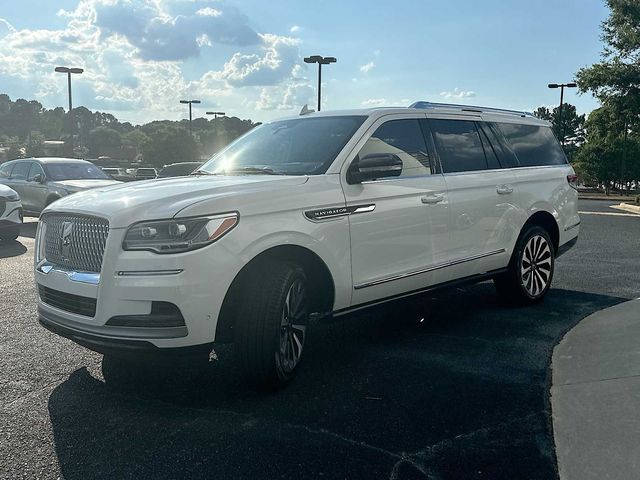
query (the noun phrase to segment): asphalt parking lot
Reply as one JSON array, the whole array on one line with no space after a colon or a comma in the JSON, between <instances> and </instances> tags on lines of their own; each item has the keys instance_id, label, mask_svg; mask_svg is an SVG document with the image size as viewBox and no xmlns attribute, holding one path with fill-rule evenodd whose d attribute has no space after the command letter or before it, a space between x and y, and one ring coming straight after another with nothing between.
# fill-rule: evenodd
<instances>
[{"instance_id":1,"label":"asphalt parking lot","mask_svg":"<svg viewBox=\"0 0 640 480\"><path fill-rule=\"evenodd\" d=\"M220 360L202 368L163 368L116 387L111 380L121 367L44 330L37 323L32 267L35 222L27 223L18 242L0 246L0 478L254 478L548 479L557 477L548 399L550 353L565 332L593 311L639 296L640 268L637 240L640 236L640 217L615 215L605 202L581 201L582 221L581 237L576 247L558 260L553 289L541 305L516 309L500 302L489 282L365 311L338 324L312 326L300 375L286 390L264 396L247 390L238 379L231 352L220 349Z\"/></svg>"}]
</instances>

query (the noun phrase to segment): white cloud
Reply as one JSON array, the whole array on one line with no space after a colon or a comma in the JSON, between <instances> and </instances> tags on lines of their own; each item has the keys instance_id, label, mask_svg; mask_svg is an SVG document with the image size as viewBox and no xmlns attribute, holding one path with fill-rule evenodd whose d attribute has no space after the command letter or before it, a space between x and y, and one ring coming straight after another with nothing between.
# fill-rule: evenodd
<instances>
[{"instance_id":1,"label":"white cloud","mask_svg":"<svg viewBox=\"0 0 640 480\"><path fill-rule=\"evenodd\" d=\"M200 16L218 17L222 15L221 11L210 7L206 7L196 11L196 14Z\"/></svg>"},{"instance_id":2,"label":"white cloud","mask_svg":"<svg viewBox=\"0 0 640 480\"><path fill-rule=\"evenodd\" d=\"M475 97L476 93L474 91L470 91L461 90L455 87L453 91L444 91L439 94L446 99L463 99Z\"/></svg>"},{"instance_id":3,"label":"white cloud","mask_svg":"<svg viewBox=\"0 0 640 480\"><path fill-rule=\"evenodd\" d=\"M207 35L211 42L230 45L245 46L259 44L260 39L257 33L249 26L247 17L239 13L237 9L227 6L222 10L209 7L199 9L195 12L174 15L162 8L160 3L140 0L127 1L117 0L105 4L105 0L93 0L95 23L100 29L101 36L106 37L117 35L124 36L137 50L138 55L143 59L161 61L165 60L174 61L197 56L199 52L198 38L203 34Z\"/></svg>"},{"instance_id":4,"label":"white cloud","mask_svg":"<svg viewBox=\"0 0 640 480\"><path fill-rule=\"evenodd\" d=\"M361 66L360 67L360 71L364 73L368 73L370 71L375 67L375 63L372 61L369 62Z\"/></svg>"},{"instance_id":5,"label":"white cloud","mask_svg":"<svg viewBox=\"0 0 640 480\"><path fill-rule=\"evenodd\" d=\"M296 33L300 32L301 28L301 27L297 25L293 25L290 29L290 33Z\"/></svg>"},{"instance_id":6,"label":"white cloud","mask_svg":"<svg viewBox=\"0 0 640 480\"><path fill-rule=\"evenodd\" d=\"M376 99L368 99L362 102L361 103L362 106L367 107L376 107L381 106L387 104L387 100L384 98L378 98Z\"/></svg>"},{"instance_id":7,"label":"white cloud","mask_svg":"<svg viewBox=\"0 0 640 480\"><path fill-rule=\"evenodd\" d=\"M235 53L225 65L219 76L232 86L270 85L278 83L291 76L294 69L299 62L298 40L288 37L279 36L272 34L260 34L263 44L263 55Z\"/></svg>"},{"instance_id":8,"label":"white cloud","mask_svg":"<svg viewBox=\"0 0 640 480\"><path fill-rule=\"evenodd\" d=\"M0 38L9 33L12 33L16 31L14 27L6 20L2 18L0 18Z\"/></svg>"},{"instance_id":9,"label":"white cloud","mask_svg":"<svg viewBox=\"0 0 640 480\"><path fill-rule=\"evenodd\" d=\"M226 3L193 0L171 3L164 0L78 0L77 8L58 12L59 20L67 25L58 29L17 30L0 18L0 77L7 93L37 99L47 106L64 104L66 100L66 79L52 70L57 65L71 65L85 68L85 73L74 77L74 99L76 105L114 112L118 117L133 121L146 121L152 118L181 118L185 109L175 99L182 97L198 98L206 105L223 105L226 109L241 108L249 111L299 109L306 103L314 104L315 82L307 78L307 67L300 58L299 39L251 30L248 18ZM207 64L191 59L222 43L239 47L228 54L223 65L209 71L193 68L194 63ZM219 15L207 10L212 4Z\"/></svg>"}]
</instances>

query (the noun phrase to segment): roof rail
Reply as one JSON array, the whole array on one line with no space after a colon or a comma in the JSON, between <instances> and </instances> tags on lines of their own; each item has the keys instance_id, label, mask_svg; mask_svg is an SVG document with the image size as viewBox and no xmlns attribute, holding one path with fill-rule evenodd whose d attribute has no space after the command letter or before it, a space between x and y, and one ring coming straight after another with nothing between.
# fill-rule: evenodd
<instances>
[{"instance_id":1,"label":"roof rail","mask_svg":"<svg viewBox=\"0 0 640 480\"><path fill-rule=\"evenodd\" d=\"M424 101L417 101L410 105L409 108L427 109L434 108L440 108L459 109L460 111L467 112L484 113L482 112L515 115L523 117L529 116L531 117L535 116L529 112L487 107L469 105L432 102Z\"/></svg>"}]
</instances>

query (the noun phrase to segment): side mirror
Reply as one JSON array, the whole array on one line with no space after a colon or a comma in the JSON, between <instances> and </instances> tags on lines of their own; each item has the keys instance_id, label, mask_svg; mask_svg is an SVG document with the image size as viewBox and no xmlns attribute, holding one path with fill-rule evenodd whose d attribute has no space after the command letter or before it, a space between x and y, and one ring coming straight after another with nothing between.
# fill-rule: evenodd
<instances>
[{"instance_id":1,"label":"side mirror","mask_svg":"<svg viewBox=\"0 0 640 480\"><path fill-rule=\"evenodd\" d=\"M44 181L44 177L41 173L37 173L31 180L37 183L43 183Z\"/></svg>"},{"instance_id":2,"label":"side mirror","mask_svg":"<svg viewBox=\"0 0 640 480\"><path fill-rule=\"evenodd\" d=\"M396 177L401 175L403 164L401 158L394 154L384 153L376 153L366 155L362 158L356 157L349 168L347 175L347 180L349 184L355 184L378 179L390 177Z\"/></svg>"}]
</instances>

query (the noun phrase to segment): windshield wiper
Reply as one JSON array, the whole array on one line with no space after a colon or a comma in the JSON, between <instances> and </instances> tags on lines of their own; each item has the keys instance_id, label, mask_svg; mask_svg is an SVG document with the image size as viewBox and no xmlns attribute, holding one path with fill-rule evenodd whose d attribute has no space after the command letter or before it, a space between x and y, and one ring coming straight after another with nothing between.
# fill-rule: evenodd
<instances>
[{"instance_id":1,"label":"windshield wiper","mask_svg":"<svg viewBox=\"0 0 640 480\"><path fill-rule=\"evenodd\" d=\"M203 175L215 175L215 174L210 172L199 169L189 174L192 175L196 176Z\"/></svg>"},{"instance_id":2,"label":"windshield wiper","mask_svg":"<svg viewBox=\"0 0 640 480\"><path fill-rule=\"evenodd\" d=\"M228 172L233 173L238 172L240 173L257 174L278 175L279 174L270 168L264 167L244 166L246 167L241 167L225 170L225 174L228 170Z\"/></svg>"}]
</instances>

